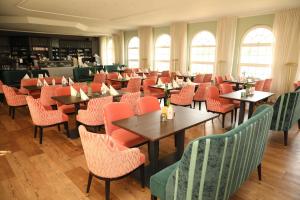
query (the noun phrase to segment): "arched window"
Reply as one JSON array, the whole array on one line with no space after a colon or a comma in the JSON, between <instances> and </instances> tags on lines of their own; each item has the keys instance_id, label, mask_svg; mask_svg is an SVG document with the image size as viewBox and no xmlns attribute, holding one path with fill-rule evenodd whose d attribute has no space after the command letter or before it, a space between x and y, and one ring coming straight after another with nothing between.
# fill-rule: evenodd
<instances>
[{"instance_id":1,"label":"arched window","mask_svg":"<svg viewBox=\"0 0 300 200\"><path fill-rule=\"evenodd\" d=\"M138 68L139 66L139 38L135 36L136 37L131 38L128 44L128 67L133 68Z\"/></svg>"},{"instance_id":2,"label":"arched window","mask_svg":"<svg viewBox=\"0 0 300 200\"><path fill-rule=\"evenodd\" d=\"M207 31L202 31L198 33L197 33L192 40L191 44L190 57L190 69L192 73L213 73L213 72L215 61L216 42L215 38L213 34Z\"/></svg>"},{"instance_id":3,"label":"arched window","mask_svg":"<svg viewBox=\"0 0 300 200\"><path fill-rule=\"evenodd\" d=\"M240 52L240 58L239 67L240 75L248 77L254 77L264 79L270 77L271 73L272 51L272 47L274 39L272 31L268 28L264 27L255 27L246 33L242 40Z\"/></svg>"},{"instance_id":4,"label":"arched window","mask_svg":"<svg viewBox=\"0 0 300 200\"><path fill-rule=\"evenodd\" d=\"M157 39L155 43L155 67L158 71L162 71L169 70L170 66L170 55L171 37L167 34L161 34Z\"/></svg>"},{"instance_id":5,"label":"arched window","mask_svg":"<svg viewBox=\"0 0 300 200\"><path fill-rule=\"evenodd\" d=\"M107 43L107 64L111 65L111 63L112 65L114 61L113 58L113 46L112 39L110 38Z\"/></svg>"}]
</instances>

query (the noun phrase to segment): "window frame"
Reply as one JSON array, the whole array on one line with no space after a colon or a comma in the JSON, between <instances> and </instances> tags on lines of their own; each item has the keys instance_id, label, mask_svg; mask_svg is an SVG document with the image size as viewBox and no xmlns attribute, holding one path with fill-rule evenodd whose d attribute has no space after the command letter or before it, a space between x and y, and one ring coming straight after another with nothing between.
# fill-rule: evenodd
<instances>
[{"instance_id":1,"label":"window frame","mask_svg":"<svg viewBox=\"0 0 300 200\"><path fill-rule=\"evenodd\" d=\"M216 60L216 53L217 47L216 42L216 36L211 31L207 30L200 30L193 36L190 42L189 55L189 71L192 71L192 65L195 64L211 65L213 66L212 73L214 73L215 64ZM192 49L195 48L204 48L202 47L215 48L215 52L214 57L215 57L214 61L210 62L211 61L192 61ZM193 41L196 37L197 35L201 33L202 32L207 32L211 34L214 38L215 45L197 45L193 46ZM202 72L198 72L196 73L200 73Z\"/></svg>"},{"instance_id":2,"label":"window frame","mask_svg":"<svg viewBox=\"0 0 300 200\"><path fill-rule=\"evenodd\" d=\"M172 39L170 35L171 34L163 33L159 35L156 39L154 45L154 68L157 70L159 70L159 67L157 66L156 65L157 62L165 63L169 63L169 69L167 70L170 70L171 64L171 43ZM156 54L157 48L164 49L169 49L170 54L169 59L168 61L164 60L157 60L156 58ZM170 41L170 45L168 46L164 46L164 45L157 47L157 42L160 37L165 36L165 35L169 37ZM163 69L162 71L164 71Z\"/></svg>"},{"instance_id":3,"label":"window frame","mask_svg":"<svg viewBox=\"0 0 300 200\"><path fill-rule=\"evenodd\" d=\"M139 69L140 65L140 59L138 54L138 58L136 59L129 59L129 54L130 50L129 52L130 49L137 50L138 50L139 55L141 53L139 52L140 46L140 40L138 36L134 36L132 37L128 40L127 49L127 63L129 68L134 68L138 67ZM129 47L131 40L135 38L137 38L139 42L139 46L137 47ZM129 65L130 61L137 62L138 64L138 66L131 66Z\"/></svg>"},{"instance_id":4,"label":"window frame","mask_svg":"<svg viewBox=\"0 0 300 200\"><path fill-rule=\"evenodd\" d=\"M269 47L270 45L271 48L275 47L273 46L275 41L274 35L272 27L271 27L267 25L256 25L246 30L241 39L241 41L239 46L238 67L238 73L240 77L241 75L241 67L253 67L268 68L268 70L271 70L272 61L270 64L248 63L241 63L242 49L244 47ZM268 30L272 33L273 37L273 43L269 44L271 43L258 43L243 45L243 42L248 34L258 28L263 28Z\"/></svg>"}]
</instances>

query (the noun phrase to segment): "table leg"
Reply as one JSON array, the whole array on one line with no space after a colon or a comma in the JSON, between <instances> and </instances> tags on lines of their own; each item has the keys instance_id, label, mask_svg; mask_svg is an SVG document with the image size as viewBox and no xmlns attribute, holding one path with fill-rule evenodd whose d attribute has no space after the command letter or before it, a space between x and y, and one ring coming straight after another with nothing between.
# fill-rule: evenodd
<instances>
[{"instance_id":1,"label":"table leg","mask_svg":"<svg viewBox=\"0 0 300 200\"><path fill-rule=\"evenodd\" d=\"M245 102L243 101L241 101L240 104L239 119L238 124L240 125L242 122L243 124L245 112Z\"/></svg>"},{"instance_id":2,"label":"table leg","mask_svg":"<svg viewBox=\"0 0 300 200\"><path fill-rule=\"evenodd\" d=\"M175 139L176 153L176 157L178 161L181 158L184 151L184 144L185 134L185 130L184 130L182 131L181 131L175 134Z\"/></svg>"},{"instance_id":3,"label":"table leg","mask_svg":"<svg viewBox=\"0 0 300 200\"><path fill-rule=\"evenodd\" d=\"M75 105L74 103L75 109L75 114L77 115L80 108L80 103L76 103Z\"/></svg>"},{"instance_id":4,"label":"table leg","mask_svg":"<svg viewBox=\"0 0 300 200\"><path fill-rule=\"evenodd\" d=\"M254 110L255 103L251 102L249 102L249 108L248 115L248 119L251 118L252 115Z\"/></svg>"},{"instance_id":5,"label":"table leg","mask_svg":"<svg viewBox=\"0 0 300 200\"><path fill-rule=\"evenodd\" d=\"M157 172L158 168L158 164L159 150L159 142L158 140L156 141L150 141L149 144L149 157L151 170L151 174L153 174Z\"/></svg>"},{"instance_id":6,"label":"table leg","mask_svg":"<svg viewBox=\"0 0 300 200\"><path fill-rule=\"evenodd\" d=\"M239 89L239 83L236 83L236 87L235 90L238 91Z\"/></svg>"}]
</instances>

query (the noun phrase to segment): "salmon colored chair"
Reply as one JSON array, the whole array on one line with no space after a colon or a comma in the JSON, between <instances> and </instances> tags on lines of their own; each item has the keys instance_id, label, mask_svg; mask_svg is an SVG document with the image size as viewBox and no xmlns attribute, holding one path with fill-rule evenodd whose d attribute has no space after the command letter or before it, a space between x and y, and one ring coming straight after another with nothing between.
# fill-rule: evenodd
<instances>
[{"instance_id":1,"label":"salmon colored chair","mask_svg":"<svg viewBox=\"0 0 300 200\"><path fill-rule=\"evenodd\" d=\"M293 84L294 86L294 88L296 91L299 86L300 88L300 81L298 81Z\"/></svg>"},{"instance_id":2,"label":"salmon colored chair","mask_svg":"<svg viewBox=\"0 0 300 200\"><path fill-rule=\"evenodd\" d=\"M173 80L176 80L177 75L176 72L171 72L171 78L169 79Z\"/></svg>"},{"instance_id":3,"label":"salmon colored chair","mask_svg":"<svg viewBox=\"0 0 300 200\"><path fill-rule=\"evenodd\" d=\"M137 102L140 98L141 93L140 92L136 92L134 93L129 93L122 95L122 98L121 96L120 102L124 102L129 104L132 108L132 109L136 115L138 113L137 106Z\"/></svg>"},{"instance_id":4,"label":"salmon colored chair","mask_svg":"<svg viewBox=\"0 0 300 200\"><path fill-rule=\"evenodd\" d=\"M217 76L216 75L215 80L216 85L219 85L223 83L224 81L222 76Z\"/></svg>"},{"instance_id":5,"label":"salmon colored chair","mask_svg":"<svg viewBox=\"0 0 300 200\"><path fill-rule=\"evenodd\" d=\"M195 90L195 86L193 85L186 85L188 86L184 86L180 91L179 94L171 94L171 96L170 100L171 104L173 104L183 106L190 106L192 109L193 96L194 98Z\"/></svg>"},{"instance_id":6,"label":"salmon colored chair","mask_svg":"<svg viewBox=\"0 0 300 200\"><path fill-rule=\"evenodd\" d=\"M157 98L152 96L141 97L137 102L137 106L138 114L141 115L152 112L160 110L160 104Z\"/></svg>"},{"instance_id":7,"label":"salmon colored chair","mask_svg":"<svg viewBox=\"0 0 300 200\"><path fill-rule=\"evenodd\" d=\"M272 79L267 79L264 81L263 90L263 91L268 92L270 92L271 89Z\"/></svg>"},{"instance_id":8,"label":"salmon colored chair","mask_svg":"<svg viewBox=\"0 0 300 200\"><path fill-rule=\"evenodd\" d=\"M86 110L79 110L77 115L76 117L77 125L78 127L81 123L82 124L89 127L99 128L104 124L103 115L103 107L107 104L112 102L113 101L113 97L112 96L108 96L106 97L98 98L94 98L90 100L89 101Z\"/></svg>"},{"instance_id":9,"label":"salmon colored chair","mask_svg":"<svg viewBox=\"0 0 300 200\"><path fill-rule=\"evenodd\" d=\"M220 83L220 88L219 86L221 94L227 94L233 92L234 92L234 91L231 84L226 83L222 83L221 85ZM232 100L234 101L227 99L223 99L223 102L229 103L234 105L235 111L235 122L237 119L237 111L239 107L240 109L240 101Z\"/></svg>"},{"instance_id":10,"label":"salmon colored chair","mask_svg":"<svg viewBox=\"0 0 300 200\"><path fill-rule=\"evenodd\" d=\"M129 93L139 92L141 87L141 78L131 78L128 82L127 87L125 88L120 89L125 92L131 92Z\"/></svg>"},{"instance_id":11,"label":"salmon colored chair","mask_svg":"<svg viewBox=\"0 0 300 200\"><path fill-rule=\"evenodd\" d=\"M263 91L264 84L264 80L258 80L260 81L256 81L255 86L255 90L258 91Z\"/></svg>"},{"instance_id":12,"label":"salmon colored chair","mask_svg":"<svg viewBox=\"0 0 300 200\"><path fill-rule=\"evenodd\" d=\"M40 101L40 99L35 99L31 96L27 96L26 98L31 116L34 126L34 137L35 139L37 134L37 130L39 127L40 143L41 144L42 144L43 138L43 129L45 128L63 124L67 133L68 138L69 137L68 118L68 116L63 113L59 110L46 110L43 106Z\"/></svg>"},{"instance_id":13,"label":"salmon colored chair","mask_svg":"<svg viewBox=\"0 0 300 200\"><path fill-rule=\"evenodd\" d=\"M88 181L87 188L86 192L89 193L93 176L101 180L105 181L105 199L108 200L110 199L110 183L111 181L120 179L128 175L132 172L138 169L140 170L141 184L143 188L145 184L144 169L145 157L138 148L128 148L122 145L121 145L110 136L106 134L97 134L90 132L88 132L84 126L80 126L79 131L80 137L86 160L89 171Z\"/></svg>"},{"instance_id":14,"label":"salmon colored chair","mask_svg":"<svg viewBox=\"0 0 300 200\"><path fill-rule=\"evenodd\" d=\"M200 83L197 90L196 90L195 94L193 98L194 104L194 109L196 105L196 102L200 103L199 104L199 110L201 110L201 106L202 102L206 102L206 98L205 95L207 87L211 84L210 83L206 84L208 83Z\"/></svg>"},{"instance_id":15,"label":"salmon colored chair","mask_svg":"<svg viewBox=\"0 0 300 200\"><path fill-rule=\"evenodd\" d=\"M40 96L40 90L32 91L27 90L27 89L23 87L26 86L36 86L37 84L38 79L36 78L32 78L28 79L21 79L20 87L19 92L20 93L26 95L30 95L34 97L35 98L39 98ZM43 81L42 78L41 81Z\"/></svg>"},{"instance_id":16,"label":"salmon colored chair","mask_svg":"<svg viewBox=\"0 0 300 200\"><path fill-rule=\"evenodd\" d=\"M156 84L156 80L151 78L150 78L143 80L143 86L144 96L152 96L156 97L160 99L164 98L165 95L163 90L149 87L152 85L155 85Z\"/></svg>"},{"instance_id":17,"label":"salmon colored chair","mask_svg":"<svg viewBox=\"0 0 300 200\"><path fill-rule=\"evenodd\" d=\"M158 76L158 72L156 71L151 71L150 73L149 71L149 76L156 76L157 77Z\"/></svg>"},{"instance_id":18,"label":"salmon colored chair","mask_svg":"<svg viewBox=\"0 0 300 200\"><path fill-rule=\"evenodd\" d=\"M219 97L219 91L217 87L215 86L211 86L207 88L206 95L206 99L207 111L215 113L222 114L222 128L224 128L225 124L225 115L230 112L231 114L231 121L233 124L233 116L234 108L234 104L229 103L225 101Z\"/></svg>"},{"instance_id":19,"label":"salmon colored chair","mask_svg":"<svg viewBox=\"0 0 300 200\"><path fill-rule=\"evenodd\" d=\"M55 105L56 107L56 101L52 99L53 96L57 96L55 94L56 89L62 86L58 86L56 85L54 86L43 86L41 90L40 101L43 106L48 110L51 110Z\"/></svg>"},{"instance_id":20,"label":"salmon colored chair","mask_svg":"<svg viewBox=\"0 0 300 200\"><path fill-rule=\"evenodd\" d=\"M112 86L113 87L118 90L122 88L122 86L120 82L118 82L110 80L111 79L118 79L118 73L116 72L112 72L108 74L107 75L107 84Z\"/></svg>"},{"instance_id":21,"label":"salmon colored chair","mask_svg":"<svg viewBox=\"0 0 300 200\"><path fill-rule=\"evenodd\" d=\"M27 106L26 97L26 95L21 94L17 94L14 88L4 85L2 87L4 95L6 99L6 101L9 107L9 114L12 118L13 120L15 117L15 109L19 107L22 107Z\"/></svg>"},{"instance_id":22,"label":"salmon colored chair","mask_svg":"<svg viewBox=\"0 0 300 200\"><path fill-rule=\"evenodd\" d=\"M93 82L96 83L105 83L106 81L106 74L104 73L98 73L100 74L95 74L94 77Z\"/></svg>"},{"instance_id":23,"label":"salmon colored chair","mask_svg":"<svg viewBox=\"0 0 300 200\"><path fill-rule=\"evenodd\" d=\"M161 77L169 77L170 79L170 72L168 71L162 71L161 73Z\"/></svg>"},{"instance_id":24,"label":"salmon colored chair","mask_svg":"<svg viewBox=\"0 0 300 200\"><path fill-rule=\"evenodd\" d=\"M90 87L93 93L101 93L101 89L102 83L96 82L91 82L90 85Z\"/></svg>"},{"instance_id":25,"label":"salmon colored chair","mask_svg":"<svg viewBox=\"0 0 300 200\"><path fill-rule=\"evenodd\" d=\"M104 122L105 126L106 134L110 135L115 140L120 144L127 147L134 147L142 145L148 143L147 139L144 138L131 132L121 128L112 124L113 121L115 121L128 118L133 117L135 113L132 109L132 106L127 103L123 102L114 102L104 106Z\"/></svg>"},{"instance_id":26,"label":"salmon colored chair","mask_svg":"<svg viewBox=\"0 0 300 200\"><path fill-rule=\"evenodd\" d=\"M171 81L170 77L163 77L163 76L159 78L163 84L170 83Z\"/></svg>"},{"instance_id":27,"label":"salmon colored chair","mask_svg":"<svg viewBox=\"0 0 300 200\"><path fill-rule=\"evenodd\" d=\"M212 76L212 74L205 74L203 80L203 82L207 83L205 82L211 82Z\"/></svg>"},{"instance_id":28,"label":"salmon colored chair","mask_svg":"<svg viewBox=\"0 0 300 200\"><path fill-rule=\"evenodd\" d=\"M2 85L3 87L3 83L0 79L0 102L3 103L3 94L4 96L3 91Z\"/></svg>"},{"instance_id":29,"label":"salmon colored chair","mask_svg":"<svg viewBox=\"0 0 300 200\"><path fill-rule=\"evenodd\" d=\"M196 83L203 83L204 79L204 75L202 74L197 74L195 77L193 82Z\"/></svg>"}]
</instances>

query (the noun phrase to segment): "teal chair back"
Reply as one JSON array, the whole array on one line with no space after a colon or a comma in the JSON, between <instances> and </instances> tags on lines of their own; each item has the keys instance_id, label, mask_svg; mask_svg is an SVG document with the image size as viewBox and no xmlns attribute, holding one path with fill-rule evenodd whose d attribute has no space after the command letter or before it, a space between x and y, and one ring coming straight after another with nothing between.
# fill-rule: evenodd
<instances>
[{"instance_id":1,"label":"teal chair back","mask_svg":"<svg viewBox=\"0 0 300 200\"><path fill-rule=\"evenodd\" d=\"M179 200L206 199L204 200L217 199L228 199L230 195L236 191L250 175L252 171L258 167L262 160L267 141L268 131L270 127L273 111L272 106L267 105L263 105L259 107L251 118L236 128L222 135L213 135L199 138L189 144L177 166L172 172L168 179L166 187L166 200L174 199Z\"/></svg>"}]
</instances>

